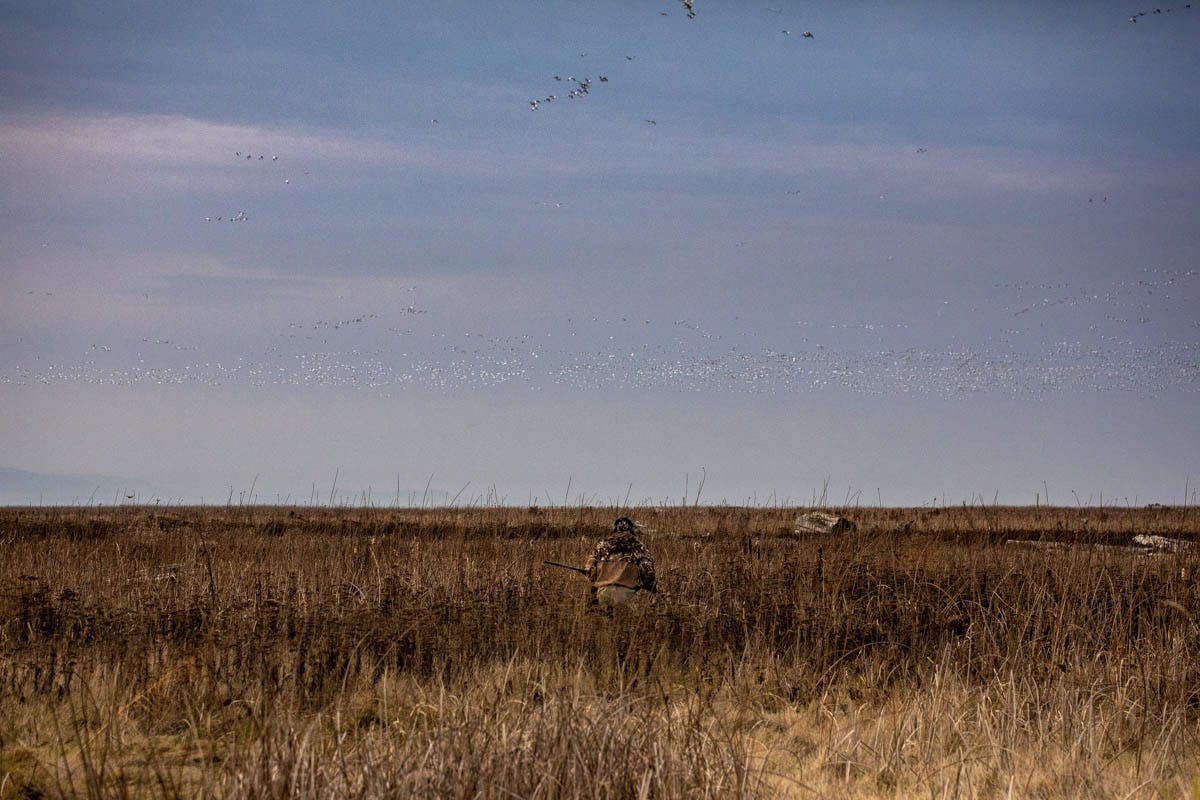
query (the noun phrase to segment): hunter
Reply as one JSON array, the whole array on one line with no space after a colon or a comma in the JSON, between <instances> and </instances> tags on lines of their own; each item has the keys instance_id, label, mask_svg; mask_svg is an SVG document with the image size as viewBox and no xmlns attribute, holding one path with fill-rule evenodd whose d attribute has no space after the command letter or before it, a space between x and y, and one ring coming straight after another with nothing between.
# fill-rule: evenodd
<instances>
[{"instance_id":1,"label":"hunter","mask_svg":"<svg viewBox=\"0 0 1200 800\"><path fill-rule=\"evenodd\" d=\"M627 602L640 590L656 592L656 580L653 561L647 548L638 536L638 528L635 522L627 517L620 517L614 522L613 531L597 543L585 564L584 571L591 584L591 603L602 601L609 604L621 604Z\"/></svg>"}]
</instances>

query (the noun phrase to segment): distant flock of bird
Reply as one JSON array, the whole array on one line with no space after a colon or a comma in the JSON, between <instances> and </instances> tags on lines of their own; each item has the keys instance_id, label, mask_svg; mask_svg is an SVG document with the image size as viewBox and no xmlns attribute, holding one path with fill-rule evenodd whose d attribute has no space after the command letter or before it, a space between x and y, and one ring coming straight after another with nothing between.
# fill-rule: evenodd
<instances>
[{"instance_id":1,"label":"distant flock of bird","mask_svg":"<svg viewBox=\"0 0 1200 800\"><path fill-rule=\"evenodd\" d=\"M576 85L566 96L570 99L582 98L588 95L593 81L590 77L579 79L574 76L568 76L565 80ZM528 103L531 111L536 111L543 106L552 103L559 98L557 94L551 93L539 98L530 99ZM687 18L692 19L697 18L693 0L680 0ZM801 38L812 39L816 36L807 30L800 34ZM604 75L598 75L598 81L602 83L608 82L608 77ZM781 33L786 36L791 36L792 30L786 29L781 29ZM657 125L657 120L647 118L645 122L652 125ZM552 77L556 81L564 81L563 77L557 74ZM635 61L635 56L625 55L626 61ZM668 11L659 11L660 16L670 16ZM780 13L781 9L768 8L771 12ZM579 57L586 57L588 53L582 52ZM438 119L433 119L432 123L437 123Z\"/></svg>"},{"instance_id":2,"label":"distant flock of bird","mask_svg":"<svg viewBox=\"0 0 1200 800\"><path fill-rule=\"evenodd\" d=\"M1017 329L1005 329L996 343L931 350L882 342L877 350L837 349L820 344L787 350L733 345L707 326L684 318L671 323L678 335L669 341L616 344L652 322L591 318L596 325L612 324L608 346L550 350L535 336L497 337L463 334L469 345L442 344L447 357L386 354L382 349L284 353L279 346L271 346L260 360L238 358L236 364L206 363L148 366L141 357L133 368L110 369L91 361L75 366L44 364L38 369L23 367L0 375L0 383L96 382L109 384L202 382L212 384L245 381L255 384L352 386L381 389L419 384L430 387L488 386L512 381L545 382L581 388L604 386L666 387L691 390L792 391L833 386L864 393L950 394L991 390L1018 394L1037 393L1064 386L1155 391L1170 387L1200 391L1196 346L1176 342L1148 347L1104 335L1104 348L1079 342L1054 341L1041 353L1012 345ZM1022 319L1053 306L1091 304L1135 310L1138 324L1150 322L1151 302L1169 301L1178 282L1197 280L1197 271L1175 272L1154 270L1154 278L1117 282L1102 292L1058 284L995 284L1018 295L1003 311ZM350 329L364 330L383 315L367 313L342 319L287 323L289 328L319 331L319 336L357 336ZM566 98L581 99L610 78L555 74L553 81L572 85ZM829 328L878 334L885 329L908 328L908 323L836 323ZM246 211L204 218L205 222L248 222ZM389 316L425 315L427 310L413 306L389 308ZM233 152L238 161L267 162L267 153ZM556 93L528 101L532 112L559 99ZM92 344L90 352L101 360L114 349L109 344ZM140 340L181 350L195 349L162 338ZM680 0L687 18L696 19L694 0ZM1129 323L1131 318L1110 313L1103 316L1110 323ZM388 333L411 335L414 330L388 327ZM1149 13L1142 11L1128 17L1133 24ZM560 202L540 201L538 205L562 207ZM1172 8L1155 9L1150 14L1172 13ZM448 334L432 333L428 344ZM816 38L806 29L799 38ZM569 319L569 336L577 332ZM295 332L279 335L300 339Z\"/></svg>"},{"instance_id":3,"label":"distant flock of bird","mask_svg":"<svg viewBox=\"0 0 1200 800\"><path fill-rule=\"evenodd\" d=\"M204 216L203 221L207 223L216 222L248 222L250 218L246 211L242 211L229 215ZM240 161L266 162L268 159L265 153L244 152L236 150L233 157ZM278 154L272 154L269 159L270 162L280 162ZM283 183L290 186L290 178L284 178Z\"/></svg>"},{"instance_id":4,"label":"distant flock of bird","mask_svg":"<svg viewBox=\"0 0 1200 800\"><path fill-rule=\"evenodd\" d=\"M565 80L576 84L578 87L570 91L567 96L570 100L588 95L593 80L589 77L578 79L574 76L570 76ZM557 95L553 94L549 94L540 100L536 99L530 100L529 104L532 110L536 111L544 103L550 103L557 99ZM597 80L601 83L607 83L609 80L607 76L603 75L599 75ZM561 81L564 79L559 75L553 75L554 81Z\"/></svg>"},{"instance_id":5,"label":"distant flock of bird","mask_svg":"<svg viewBox=\"0 0 1200 800\"><path fill-rule=\"evenodd\" d=\"M222 216L211 217L207 215L204 219L205 222L220 222L224 221L233 222L245 222L249 220L249 217L245 211L240 211L235 215L229 216L227 220Z\"/></svg>"},{"instance_id":6,"label":"distant flock of bird","mask_svg":"<svg viewBox=\"0 0 1200 800\"><path fill-rule=\"evenodd\" d=\"M1130 23L1137 23L1139 18L1147 16L1147 12L1143 11L1140 11L1129 16ZM1156 8L1152 12L1153 14L1172 13L1174 9L1170 8L1163 9ZM1191 9L1191 4L1184 4L1184 9Z\"/></svg>"},{"instance_id":7,"label":"distant flock of bird","mask_svg":"<svg viewBox=\"0 0 1200 800\"><path fill-rule=\"evenodd\" d=\"M426 311L413 305L323 320L290 322L262 352L222 361L171 353L198 349L167 338L143 338L136 351L112 342L94 343L78 363L52 363L38 355L0 372L0 385L91 383L109 385L162 384L347 387L388 393L408 387L432 389L484 388L503 384L526 385L531 391L557 386L574 389L619 388L739 393L793 393L836 388L854 393L944 397L981 392L1017 396L1038 396L1064 389L1156 393L1166 391L1200 392L1200 344L1184 341L1144 342L1123 332L1150 322L1153 314L1177 318L1200 287L1200 269L1144 269L1141 277L1091 287L1061 282L996 283L991 287L1012 295L992 309L971 308L971 313L1013 320L998 333L942 346L921 345L929 333L914 319L819 324L807 319L776 331L756 331L739 319L649 319L626 314L566 320L564 329L507 336L416 325ZM1043 340L1034 331L1054 322L1054 306L1092 305L1094 325L1076 341L1060 331ZM396 325L403 316L415 323L408 329ZM400 347L382 333L405 337Z\"/></svg>"}]
</instances>

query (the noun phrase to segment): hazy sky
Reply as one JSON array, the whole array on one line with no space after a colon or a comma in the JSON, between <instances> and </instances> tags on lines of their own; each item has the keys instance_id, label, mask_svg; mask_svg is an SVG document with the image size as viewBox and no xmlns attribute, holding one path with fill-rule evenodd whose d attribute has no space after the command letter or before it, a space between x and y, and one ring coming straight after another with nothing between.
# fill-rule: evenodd
<instances>
[{"instance_id":1,"label":"hazy sky","mask_svg":"<svg viewBox=\"0 0 1200 800\"><path fill-rule=\"evenodd\" d=\"M53 475L109 475L148 483L164 498L222 500L252 487L262 502L337 492L405 502L428 483L462 502L677 501L705 475L701 502L809 502L827 481L831 499L890 504L1033 499L1179 501L1200 478L1200 10L1121 3L696 3L692 20L679 2L319 4L307 10L274 3L0 3L0 466Z\"/></svg>"}]
</instances>

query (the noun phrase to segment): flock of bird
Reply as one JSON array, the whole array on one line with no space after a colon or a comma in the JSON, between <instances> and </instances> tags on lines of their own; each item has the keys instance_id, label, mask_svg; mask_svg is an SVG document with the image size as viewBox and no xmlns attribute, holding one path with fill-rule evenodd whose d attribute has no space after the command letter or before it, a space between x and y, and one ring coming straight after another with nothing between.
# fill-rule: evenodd
<instances>
[{"instance_id":1,"label":"flock of bird","mask_svg":"<svg viewBox=\"0 0 1200 800\"><path fill-rule=\"evenodd\" d=\"M574 86L565 96L569 99L578 99L586 97L594 84L590 77L585 77L581 79L572 75L566 77L565 82ZM530 99L528 103L531 111L536 111L560 98L557 93L549 93L539 98ZM681 0L681 4L688 19L693 19L697 17L693 0ZM801 38L814 39L816 35L807 30L800 34ZM607 75L598 75L597 82L604 83L610 82ZM564 82L562 75L557 74L552 77L555 82ZM781 29L781 33L786 36L791 36L792 30L786 29ZM626 61L634 61L636 57L631 55L625 55ZM649 124L657 124L656 120L646 118L645 122ZM666 11L659 11L660 16L667 17L670 13ZM581 58L586 58L589 53L583 52L579 54ZM769 9L767 9L779 14L782 9ZM437 123L437 118L431 121Z\"/></svg>"},{"instance_id":2,"label":"flock of bird","mask_svg":"<svg viewBox=\"0 0 1200 800\"><path fill-rule=\"evenodd\" d=\"M1064 389L1200 392L1200 345L1168 340L1147 345L1131 329L1149 324L1160 314L1198 296L1200 277L1196 270L1146 270L1143 278L1093 287L1065 283L995 283L996 312L1009 322L985 340L930 348L918 334L919 322L873 320L816 324L804 319L774 336L739 328L740 320L636 319L620 316L568 322L558 340L545 331L506 335L437 329L437 313L411 303L336 318L291 322L264 351L224 361L166 337L142 337L139 341L93 343L78 360L29 358L0 373L0 384L23 385L80 382L110 385L177 384L352 387L388 393L406 388L454 389L516 384L535 390L551 386L709 392L798 393L838 389L857 393L950 396L981 392L1028 396ZM1100 332L1088 340L1030 338L1028 326L1045 324L1059 307L1094 307L1089 331ZM562 96L578 101L609 80L608 74L578 77L565 71L552 81L572 87ZM237 162L279 163L279 155L236 150ZM246 211L203 218L205 222L248 222ZM528 102L533 112L559 99L553 91ZM688 18L697 17L692 0L680 0ZM537 201L539 206L563 208L561 201ZM1145 11L1129 17L1135 24Z\"/></svg>"},{"instance_id":3,"label":"flock of bird","mask_svg":"<svg viewBox=\"0 0 1200 800\"><path fill-rule=\"evenodd\" d=\"M251 152L244 152L236 150L233 157L239 161L279 163L279 156L273 153L268 159L266 154L260 152L256 155ZM203 218L204 223L221 222L248 222L250 218L245 210L229 215L208 215ZM290 178L283 178L283 184L290 185Z\"/></svg>"},{"instance_id":4,"label":"flock of bird","mask_svg":"<svg viewBox=\"0 0 1200 800\"><path fill-rule=\"evenodd\" d=\"M220 222L224 221L233 222L247 222L249 218L245 211L241 211L236 214L229 216L227 219L220 215L215 217L208 216L204 217L204 222Z\"/></svg>"},{"instance_id":5,"label":"flock of bird","mask_svg":"<svg viewBox=\"0 0 1200 800\"><path fill-rule=\"evenodd\" d=\"M852 393L944 397L981 393L1034 397L1064 390L1121 391L1156 394L1171 390L1200 391L1200 343L1139 336L1137 331L1154 317L1184 314L1200 292L1200 271L1146 268L1142 277L1089 288L1064 282L995 283L989 287L1000 303L988 313L1009 326L976 340L929 346L938 337L936 322L907 319L795 323L790 330L753 330L741 319L653 319L625 314L570 317L553 329L514 334L446 330L431 311L412 304L337 318L290 322L265 349L228 360L205 356L202 348L163 337L143 337L140 343L96 342L78 359L49 360L36 357L0 374L0 385L88 383L108 385L183 384L353 388L388 394L406 389L454 390L513 385L536 391L550 388L660 390L713 393L797 394L835 389ZM1088 316L1095 321L1079 337L1037 334L1039 325L1054 323L1056 305L1090 304L1107 313ZM982 318L988 309L962 309Z\"/></svg>"},{"instance_id":6,"label":"flock of bird","mask_svg":"<svg viewBox=\"0 0 1200 800\"><path fill-rule=\"evenodd\" d=\"M686 16L690 19L696 19L696 13L694 9L694 4L693 0L680 0ZM665 11L660 11L659 14L664 17L669 16L669 12Z\"/></svg>"},{"instance_id":7,"label":"flock of bird","mask_svg":"<svg viewBox=\"0 0 1200 800\"><path fill-rule=\"evenodd\" d=\"M567 82L575 84L577 88L570 90L566 96L570 99L582 98L589 94L592 81L591 77L577 78L573 75L566 78ZM548 94L542 100L534 99L529 101L531 110L536 111L544 103L551 103L557 99L557 94ZM608 76L599 75L597 80L601 83L609 82ZM560 82L564 79L559 75L553 75L554 80Z\"/></svg>"},{"instance_id":8,"label":"flock of bird","mask_svg":"<svg viewBox=\"0 0 1200 800\"><path fill-rule=\"evenodd\" d=\"M1130 15L1129 19L1131 23L1138 23L1139 18L1147 16L1147 12L1143 11L1140 11ZM1152 14L1172 13L1173 9L1169 7L1165 9L1158 8L1153 9ZM1191 9L1191 3L1183 5L1183 9Z\"/></svg>"},{"instance_id":9,"label":"flock of bird","mask_svg":"<svg viewBox=\"0 0 1200 800\"><path fill-rule=\"evenodd\" d=\"M910 347L851 350L821 345L795 350L731 347L716 351L696 351L677 341L625 347L605 346L576 350L484 337L476 347L447 344L443 356L398 358L384 351L356 348L288 353L275 349L255 357L153 365L142 357L134 365L108 366L98 356L110 354L109 346L96 347L96 356L77 363L46 363L0 375L0 383L17 385L79 383L106 385L312 386L359 389L387 393L407 389L446 390L477 389L513 384L537 391L557 386L578 390L630 389L735 394L794 394L835 389L857 394L950 397L981 392L1011 396L1038 396L1061 390L1122 391L1156 394L1170 390L1200 391L1199 347L1185 343L1138 344L1126 339L1099 347L1079 341L1055 342L1036 350L987 346Z\"/></svg>"}]
</instances>

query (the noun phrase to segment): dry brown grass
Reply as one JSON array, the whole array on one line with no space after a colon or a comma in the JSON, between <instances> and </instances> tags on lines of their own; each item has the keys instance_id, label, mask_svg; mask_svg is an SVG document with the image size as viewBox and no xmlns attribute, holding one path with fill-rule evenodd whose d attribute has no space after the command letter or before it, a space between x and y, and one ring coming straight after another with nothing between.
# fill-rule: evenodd
<instances>
[{"instance_id":1,"label":"dry brown grass","mask_svg":"<svg viewBox=\"0 0 1200 800\"><path fill-rule=\"evenodd\" d=\"M1110 549L1027 550L1003 545L1008 537L1120 544L1137 532L1200 539L1200 509L1030 509L977 507L948 509L858 509L856 535L800 538L789 535L794 509L638 508L659 571L660 596L612 614L589 609L580 576L543 567L543 558L576 564L617 513L610 509L258 509L0 509L0 798L49 796L598 798L739 797L1200 797L1200 558L1194 555L1137 556Z\"/></svg>"}]
</instances>

